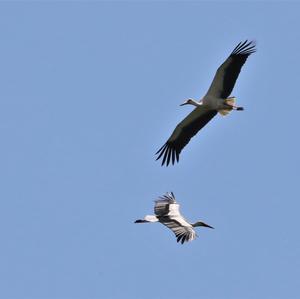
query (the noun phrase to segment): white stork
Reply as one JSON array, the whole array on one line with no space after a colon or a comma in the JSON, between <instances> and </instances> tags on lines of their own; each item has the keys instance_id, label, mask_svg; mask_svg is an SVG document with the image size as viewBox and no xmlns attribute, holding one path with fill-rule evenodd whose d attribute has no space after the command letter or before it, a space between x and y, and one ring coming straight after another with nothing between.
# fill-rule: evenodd
<instances>
[{"instance_id":1,"label":"white stork","mask_svg":"<svg viewBox=\"0 0 300 299\"><path fill-rule=\"evenodd\" d=\"M162 162L162 167L165 163L167 167L171 160L174 165L175 160L179 161L179 155L183 148L187 145L191 138L211 120L218 112L222 115L226 115L233 110L243 110L243 107L238 107L234 105L235 101L235 97L229 97L232 91L241 69L243 65L246 61L249 55L256 51L254 42L248 42L247 39L244 43L240 42L235 48L226 60L218 69L216 73L209 89L205 96L199 102L192 99L186 100L181 106L189 104L197 107L185 118L185 119L178 124L167 142L155 153L158 154L157 160L163 157Z\"/></svg>"},{"instance_id":2,"label":"white stork","mask_svg":"<svg viewBox=\"0 0 300 299\"><path fill-rule=\"evenodd\" d=\"M156 200L154 210L155 215L147 215L142 219L136 220L135 223L140 223L159 222L163 224L173 231L177 238L177 242L181 241L182 245L185 242L194 240L197 237L194 227L202 226L210 228L214 228L200 221L194 223L190 223L180 214L179 209L179 204L177 204L173 192L168 192L163 196Z\"/></svg>"}]
</instances>

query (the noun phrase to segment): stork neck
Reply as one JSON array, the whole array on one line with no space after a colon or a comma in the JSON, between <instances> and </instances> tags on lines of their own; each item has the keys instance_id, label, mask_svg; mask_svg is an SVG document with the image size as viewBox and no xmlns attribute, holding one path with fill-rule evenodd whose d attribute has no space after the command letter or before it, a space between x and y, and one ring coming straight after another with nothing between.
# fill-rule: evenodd
<instances>
[{"instance_id":1,"label":"stork neck","mask_svg":"<svg viewBox=\"0 0 300 299\"><path fill-rule=\"evenodd\" d=\"M190 99L189 101L189 105L190 104L194 106L198 107L202 105L202 101L199 102L192 99Z\"/></svg>"},{"instance_id":2,"label":"stork neck","mask_svg":"<svg viewBox=\"0 0 300 299\"><path fill-rule=\"evenodd\" d=\"M144 221L145 220L149 222L158 222L159 221L157 217L153 215L147 215L144 217Z\"/></svg>"},{"instance_id":3,"label":"stork neck","mask_svg":"<svg viewBox=\"0 0 300 299\"><path fill-rule=\"evenodd\" d=\"M202 226L203 223L201 221L197 221L197 222L190 224L194 227Z\"/></svg>"}]
</instances>

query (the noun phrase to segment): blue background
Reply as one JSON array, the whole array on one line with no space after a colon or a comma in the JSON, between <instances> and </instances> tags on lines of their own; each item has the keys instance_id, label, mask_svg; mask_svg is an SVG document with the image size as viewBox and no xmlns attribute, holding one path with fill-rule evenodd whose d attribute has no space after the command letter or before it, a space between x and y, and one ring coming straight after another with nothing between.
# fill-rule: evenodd
<instances>
[{"instance_id":1,"label":"blue background","mask_svg":"<svg viewBox=\"0 0 300 299\"><path fill-rule=\"evenodd\" d=\"M300 50L300 4L295 2L213 2L65 2L0 2L0 137L0 199L0 298L120 298L163 299L176 298L235 299L300 298L299 170ZM168 138L178 122L192 110L190 106L178 107L188 97L200 99L206 92L218 66L226 59L237 43L246 39L257 40L257 53L250 56L242 71L232 94L246 111L232 113L226 117L217 116L182 151L180 163L173 167L163 168L154 159L154 153ZM133 221L153 212L153 200L167 191L174 191L182 212L190 221L203 220L216 229L197 228L199 239L184 245L177 244L172 232L160 224L136 225Z\"/></svg>"}]
</instances>

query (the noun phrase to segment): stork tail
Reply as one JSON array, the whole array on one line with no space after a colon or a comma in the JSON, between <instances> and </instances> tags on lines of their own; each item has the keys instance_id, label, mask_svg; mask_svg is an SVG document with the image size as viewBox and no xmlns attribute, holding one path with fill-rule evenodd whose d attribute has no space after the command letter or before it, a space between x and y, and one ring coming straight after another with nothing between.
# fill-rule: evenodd
<instances>
[{"instance_id":1,"label":"stork tail","mask_svg":"<svg viewBox=\"0 0 300 299\"><path fill-rule=\"evenodd\" d=\"M235 102L236 98L234 97L230 97L226 99L225 98L225 103L228 105L233 107L235 104ZM223 116L225 116L230 113L233 109L233 108L228 107L228 109L224 109L217 111Z\"/></svg>"}]
</instances>

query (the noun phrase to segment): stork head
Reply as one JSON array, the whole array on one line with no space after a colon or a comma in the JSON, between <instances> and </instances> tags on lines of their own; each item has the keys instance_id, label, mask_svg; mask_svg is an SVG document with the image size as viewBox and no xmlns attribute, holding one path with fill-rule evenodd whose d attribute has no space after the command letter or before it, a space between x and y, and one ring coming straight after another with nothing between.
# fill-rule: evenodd
<instances>
[{"instance_id":1,"label":"stork head","mask_svg":"<svg viewBox=\"0 0 300 299\"><path fill-rule=\"evenodd\" d=\"M199 221L191 225L194 227L203 226L203 227L207 227L213 229L215 228L203 222Z\"/></svg>"},{"instance_id":2,"label":"stork head","mask_svg":"<svg viewBox=\"0 0 300 299\"><path fill-rule=\"evenodd\" d=\"M179 106L189 105L188 104L195 106L200 106L201 104L201 102L198 102L191 98L190 98L186 100Z\"/></svg>"}]
</instances>

